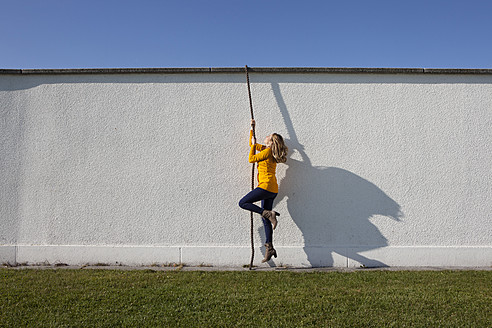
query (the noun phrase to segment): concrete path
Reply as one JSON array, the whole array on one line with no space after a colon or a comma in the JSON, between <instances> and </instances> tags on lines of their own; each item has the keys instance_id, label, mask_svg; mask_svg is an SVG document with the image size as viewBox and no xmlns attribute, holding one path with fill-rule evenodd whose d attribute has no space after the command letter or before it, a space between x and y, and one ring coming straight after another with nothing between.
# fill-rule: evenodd
<instances>
[{"instance_id":1,"label":"concrete path","mask_svg":"<svg viewBox=\"0 0 492 328\"><path fill-rule=\"evenodd\" d=\"M19 270L28 269L80 269L89 270L93 269L114 270L121 270L125 271L134 270L173 271L249 271L248 267L244 268L238 267L223 267L193 266L128 266L98 265L88 265L78 266L70 265L56 264L54 265L20 265L16 266L2 265L1 268L7 268ZM477 271L492 271L492 267L392 267L370 268L346 268L334 267L312 268L278 267L254 267L252 271L279 271L302 272L349 272L372 271L443 271L447 270L458 271L464 271L468 270Z\"/></svg>"}]
</instances>

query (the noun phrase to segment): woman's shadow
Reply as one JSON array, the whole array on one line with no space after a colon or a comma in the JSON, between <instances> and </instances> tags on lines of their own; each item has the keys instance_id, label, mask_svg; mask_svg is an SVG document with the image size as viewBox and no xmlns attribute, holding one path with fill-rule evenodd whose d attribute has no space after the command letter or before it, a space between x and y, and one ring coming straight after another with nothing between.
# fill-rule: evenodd
<instances>
[{"instance_id":1,"label":"woman's shadow","mask_svg":"<svg viewBox=\"0 0 492 328\"><path fill-rule=\"evenodd\" d=\"M331 266L335 264L333 255L338 254L347 259L352 259L367 267L381 267L387 265L380 261L362 256L360 252L388 246L387 240L373 223L369 219L375 215L384 216L399 222L403 216L400 205L393 200L374 184L359 176L341 168L320 166L313 166L303 147L298 141L278 84L272 83L273 92L286 125L290 139L285 138L292 158L292 149L300 153L301 160L291 158L287 159L285 177L279 182L279 193L275 201L276 204L285 198L289 214L302 233L304 241L304 250L307 256L308 266L316 267L325 266ZM270 261L269 265L275 265L275 261Z\"/></svg>"}]
</instances>

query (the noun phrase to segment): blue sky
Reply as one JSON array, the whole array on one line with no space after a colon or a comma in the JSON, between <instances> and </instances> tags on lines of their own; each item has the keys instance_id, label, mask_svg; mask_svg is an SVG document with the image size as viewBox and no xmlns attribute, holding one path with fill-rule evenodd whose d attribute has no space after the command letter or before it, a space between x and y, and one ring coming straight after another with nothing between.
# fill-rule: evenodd
<instances>
[{"instance_id":1,"label":"blue sky","mask_svg":"<svg viewBox=\"0 0 492 328\"><path fill-rule=\"evenodd\" d=\"M397 1L341 1L278 1L274 0L224 1L205 0L199 1L140 1L44 0L31 1L15 0L0 0L0 68L89 68L112 67L241 67L247 64L252 67L412 67L435 68L492 68L492 18L492 1L431 1Z\"/></svg>"}]
</instances>

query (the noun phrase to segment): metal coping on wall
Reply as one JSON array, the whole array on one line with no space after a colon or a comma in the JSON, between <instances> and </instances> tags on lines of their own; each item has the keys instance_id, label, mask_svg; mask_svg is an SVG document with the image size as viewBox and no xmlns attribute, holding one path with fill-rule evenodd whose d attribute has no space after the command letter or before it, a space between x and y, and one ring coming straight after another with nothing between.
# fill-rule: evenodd
<instances>
[{"instance_id":1,"label":"metal coping on wall","mask_svg":"<svg viewBox=\"0 0 492 328\"><path fill-rule=\"evenodd\" d=\"M263 73L328 73L348 74L352 73L361 74L457 74L492 74L492 69L482 69L420 68L347 68L325 67L248 67L250 72ZM0 69L0 75L13 74L29 75L36 74L54 75L61 74L160 74L215 73L244 73L244 67L210 67L206 68L95 68L73 69Z\"/></svg>"}]
</instances>

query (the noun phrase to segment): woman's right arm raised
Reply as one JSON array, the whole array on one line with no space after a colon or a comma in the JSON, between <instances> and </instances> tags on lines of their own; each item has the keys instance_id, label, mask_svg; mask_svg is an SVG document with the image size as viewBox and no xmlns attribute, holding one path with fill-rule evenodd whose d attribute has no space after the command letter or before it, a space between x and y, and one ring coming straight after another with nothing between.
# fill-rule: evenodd
<instances>
[{"instance_id":1,"label":"woman's right arm raised","mask_svg":"<svg viewBox=\"0 0 492 328\"><path fill-rule=\"evenodd\" d=\"M255 128L255 120L253 119L252 118L251 123L250 136L249 141L249 145L250 147L255 144L256 144L256 139L254 138L253 137L253 129ZM253 138L253 142L253 144L251 140L251 139Z\"/></svg>"}]
</instances>

